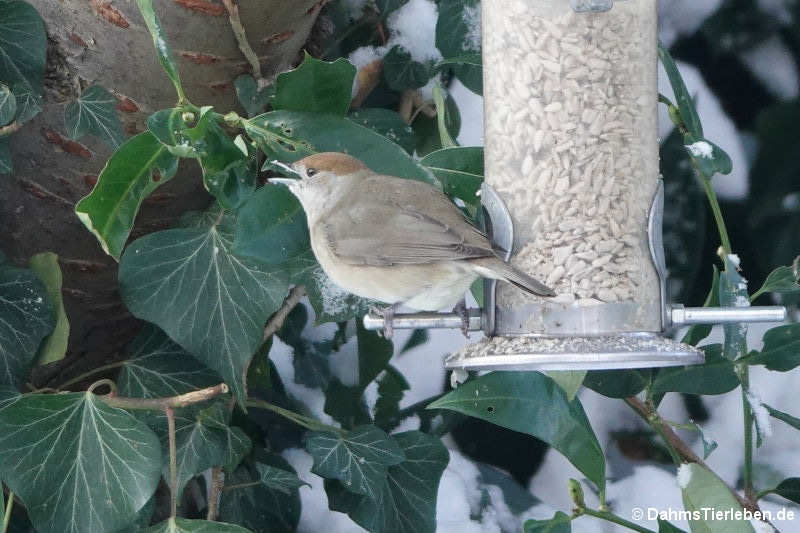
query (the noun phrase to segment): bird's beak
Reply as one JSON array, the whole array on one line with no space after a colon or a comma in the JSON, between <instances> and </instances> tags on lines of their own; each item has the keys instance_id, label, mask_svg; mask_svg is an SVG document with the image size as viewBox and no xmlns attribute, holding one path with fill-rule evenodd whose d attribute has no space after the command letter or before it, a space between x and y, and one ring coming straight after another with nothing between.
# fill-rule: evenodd
<instances>
[{"instance_id":1,"label":"bird's beak","mask_svg":"<svg viewBox=\"0 0 800 533\"><path fill-rule=\"evenodd\" d=\"M299 185L301 177L296 170L289 165L277 160L272 160L270 164L298 177L295 178L288 178L274 177L269 179L269 183L287 186L291 191Z\"/></svg>"},{"instance_id":2,"label":"bird's beak","mask_svg":"<svg viewBox=\"0 0 800 533\"><path fill-rule=\"evenodd\" d=\"M286 186L290 189L298 185L299 181L298 179L284 178L276 178L274 177L269 179L269 183Z\"/></svg>"}]
</instances>

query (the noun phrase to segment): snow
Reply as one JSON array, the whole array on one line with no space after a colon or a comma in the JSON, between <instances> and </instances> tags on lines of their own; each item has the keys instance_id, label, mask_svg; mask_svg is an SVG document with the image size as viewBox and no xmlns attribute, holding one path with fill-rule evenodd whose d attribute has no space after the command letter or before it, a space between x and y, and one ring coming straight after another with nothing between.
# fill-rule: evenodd
<instances>
[{"instance_id":1,"label":"snow","mask_svg":"<svg viewBox=\"0 0 800 533\"><path fill-rule=\"evenodd\" d=\"M678 469L676 479L678 486L682 489L686 489L691 481L692 474L692 470L688 464L681 464Z\"/></svg>"},{"instance_id":2,"label":"snow","mask_svg":"<svg viewBox=\"0 0 800 533\"><path fill-rule=\"evenodd\" d=\"M685 146L690 153L693 157L711 158L713 155L713 147L708 142L704 141L698 141L690 145Z\"/></svg>"},{"instance_id":3,"label":"snow","mask_svg":"<svg viewBox=\"0 0 800 533\"><path fill-rule=\"evenodd\" d=\"M475 52L481 50L481 22L480 3L473 6L465 5L463 11L462 18L468 29L464 43L462 45L462 49L466 52Z\"/></svg>"},{"instance_id":4,"label":"snow","mask_svg":"<svg viewBox=\"0 0 800 533\"><path fill-rule=\"evenodd\" d=\"M461 117L461 128L456 140L462 146L481 146L484 144L483 131L483 98L469 90L456 78L447 89L456 103Z\"/></svg>"},{"instance_id":5,"label":"snow","mask_svg":"<svg viewBox=\"0 0 800 533\"><path fill-rule=\"evenodd\" d=\"M732 253L727 256L728 260L736 269L740 268L741 263L741 259L740 258L737 254Z\"/></svg>"},{"instance_id":6,"label":"snow","mask_svg":"<svg viewBox=\"0 0 800 533\"><path fill-rule=\"evenodd\" d=\"M755 393L752 388L747 393L747 399L754 417L759 436L762 440L772 436L772 430L771 419L769 413L756 393Z\"/></svg>"},{"instance_id":7,"label":"snow","mask_svg":"<svg viewBox=\"0 0 800 533\"><path fill-rule=\"evenodd\" d=\"M798 96L798 88L800 84L800 77L797 66L788 48L778 36L773 36L742 54L742 59L756 77L776 96L782 99L789 100Z\"/></svg>"},{"instance_id":8,"label":"snow","mask_svg":"<svg viewBox=\"0 0 800 533\"><path fill-rule=\"evenodd\" d=\"M661 0L658 7L659 23L659 39L669 48L679 37L691 35L701 26L705 19L715 11L722 4L722 0Z\"/></svg>"},{"instance_id":9,"label":"snow","mask_svg":"<svg viewBox=\"0 0 800 533\"><path fill-rule=\"evenodd\" d=\"M411 54L412 59L419 62L424 62L429 60L436 61L441 60L442 56L435 45L435 29L438 16L436 4L431 0L409 0L406 4L392 13L387 19L387 23L390 33L390 38L387 44L387 50L396 45L400 45Z\"/></svg>"},{"instance_id":10,"label":"snow","mask_svg":"<svg viewBox=\"0 0 800 533\"><path fill-rule=\"evenodd\" d=\"M752 519L750 522L754 529L756 533L774 533L775 530L768 524L759 520Z\"/></svg>"}]
</instances>

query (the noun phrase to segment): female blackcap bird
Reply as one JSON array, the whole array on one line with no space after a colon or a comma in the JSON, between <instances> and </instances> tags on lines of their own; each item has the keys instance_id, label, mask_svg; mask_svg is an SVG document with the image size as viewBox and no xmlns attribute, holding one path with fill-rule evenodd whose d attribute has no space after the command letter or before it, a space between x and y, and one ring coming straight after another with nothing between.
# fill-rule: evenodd
<instances>
[{"instance_id":1,"label":"female blackcap bird","mask_svg":"<svg viewBox=\"0 0 800 533\"><path fill-rule=\"evenodd\" d=\"M306 213L312 249L322 269L340 287L356 295L393 305L385 316L389 335L392 310L401 305L423 311L436 311L455 307L464 314L463 297L477 277L506 281L531 294L549 297L555 295L554 291L530 276L505 263L494 251L486 235L472 225L444 193L428 183L375 173L358 159L343 153L328 152L308 156L290 166L300 179L271 178L271 182L286 185L299 200Z\"/></svg>"}]
</instances>

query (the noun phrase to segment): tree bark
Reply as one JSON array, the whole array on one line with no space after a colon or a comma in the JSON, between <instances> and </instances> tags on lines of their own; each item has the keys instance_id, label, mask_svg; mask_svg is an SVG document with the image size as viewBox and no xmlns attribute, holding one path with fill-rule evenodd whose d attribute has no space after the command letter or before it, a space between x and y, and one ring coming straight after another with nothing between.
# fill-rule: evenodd
<instances>
[{"instance_id":1,"label":"tree bark","mask_svg":"<svg viewBox=\"0 0 800 533\"><path fill-rule=\"evenodd\" d=\"M49 39L44 111L10 138L14 174L0 178L0 248L17 263L24 264L35 252L52 251L58 254L64 277L63 290L71 331L67 359L39 377L44 383L57 371L71 374L113 357L140 327L120 301L117 283L117 263L107 255L74 214L74 204L90 191L112 151L96 139L88 137L73 142L66 136L63 107L89 85L98 83L118 97L118 112L128 137L144 130L147 116L157 110L175 106L176 98L173 87L159 65L150 36L134 2L125 0L30 0L45 20ZM225 8L220 0L155 0L155 7L178 63L185 92L195 105L212 105L221 113L238 108L232 80L251 69L237 45ZM261 60L263 75L268 79L295 64L325 0L240 0L239 11L250 45ZM131 238L173 226L183 212L208 206L210 198L203 189L197 164L184 159L178 175L144 202Z\"/></svg>"}]
</instances>

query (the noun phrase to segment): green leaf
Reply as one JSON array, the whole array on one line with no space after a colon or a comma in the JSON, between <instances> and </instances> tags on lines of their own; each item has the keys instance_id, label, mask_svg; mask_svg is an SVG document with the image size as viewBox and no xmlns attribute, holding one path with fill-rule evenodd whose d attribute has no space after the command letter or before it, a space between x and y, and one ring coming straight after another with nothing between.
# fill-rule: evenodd
<instances>
[{"instance_id":1,"label":"green leaf","mask_svg":"<svg viewBox=\"0 0 800 533\"><path fill-rule=\"evenodd\" d=\"M131 243L121 261L119 275L121 295L129 310L136 316L159 325L170 337L223 377L240 403L246 396L246 372L250 359L261 343L264 322L281 304L288 290L286 273L237 256L232 253L233 236L230 217L221 213L207 213L201 226L156 232Z\"/></svg>"},{"instance_id":2,"label":"green leaf","mask_svg":"<svg viewBox=\"0 0 800 533\"><path fill-rule=\"evenodd\" d=\"M797 477L793 478L788 478L780 482L777 487L776 487L768 492L776 494L796 503L800 503L800 478Z\"/></svg>"},{"instance_id":3,"label":"green leaf","mask_svg":"<svg viewBox=\"0 0 800 533\"><path fill-rule=\"evenodd\" d=\"M546 372L548 376L556 382L565 392L569 401L572 401L575 397L581 386L587 373L586 369L581 371L550 371Z\"/></svg>"},{"instance_id":4,"label":"green leaf","mask_svg":"<svg viewBox=\"0 0 800 533\"><path fill-rule=\"evenodd\" d=\"M0 137L0 174L9 174L12 172L13 168L11 160L10 149L8 139L8 137Z\"/></svg>"},{"instance_id":5,"label":"green leaf","mask_svg":"<svg viewBox=\"0 0 800 533\"><path fill-rule=\"evenodd\" d=\"M25 395L0 412L0 426L5 429L0 437L0 475L10 488L25 502L28 513L38 532L111 532L120 529L134 519L139 509L147 503L157 486L162 459L159 443L153 432L127 412L106 405L100 398L88 392L84 393Z\"/></svg>"},{"instance_id":6,"label":"green leaf","mask_svg":"<svg viewBox=\"0 0 800 533\"><path fill-rule=\"evenodd\" d=\"M719 298L720 306L746 307L750 306L749 295L747 289L747 282L739 273L729 257L725 257L725 270L720 274L719 285ZM728 359L735 360L745 355L746 343L747 325L743 323L723 324L724 335L723 354Z\"/></svg>"},{"instance_id":7,"label":"green leaf","mask_svg":"<svg viewBox=\"0 0 800 533\"><path fill-rule=\"evenodd\" d=\"M406 457L396 442L380 429L374 426L360 426L343 435L333 433L315 432L310 433L306 441L306 449L314 459L313 473L327 478L340 480L346 489L352 492L369 496L377 493L386 476L388 467L403 462Z\"/></svg>"},{"instance_id":8,"label":"green leaf","mask_svg":"<svg viewBox=\"0 0 800 533\"><path fill-rule=\"evenodd\" d=\"M651 372L647 370L629 369L631 370L608 370L588 371L582 385L596 392L607 397L621 399L636 395L642 391L649 383L651 378Z\"/></svg>"},{"instance_id":9,"label":"green leaf","mask_svg":"<svg viewBox=\"0 0 800 533\"><path fill-rule=\"evenodd\" d=\"M422 63L413 60L411 55L405 48L400 45L396 45L383 57L383 75L388 85L392 90L400 92L411 89L417 89L427 84L432 75L432 71L429 65Z\"/></svg>"},{"instance_id":10,"label":"green leaf","mask_svg":"<svg viewBox=\"0 0 800 533\"><path fill-rule=\"evenodd\" d=\"M483 147L452 147L438 150L430 153L420 160L420 164L429 169L442 184L444 192L450 196L459 198L467 204L478 206L481 198L477 195L483 181L484 164Z\"/></svg>"},{"instance_id":11,"label":"green leaf","mask_svg":"<svg viewBox=\"0 0 800 533\"><path fill-rule=\"evenodd\" d=\"M303 62L296 69L277 75L275 97L272 103L274 109L323 113L344 116L349 108L356 69L350 62L343 58L330 62L315 59L306 52Z\"/></svg>"},{"instance_id":12,"label":"green leaf","mask_svg":"<svg viewBox=\"0 0 800 533\"><path fill-rule=\"evenodd\" d=\"M16 104L17 110L16 121L21 124L25 123L36 116L42 110L42 96L28 86L23 81L12 85L11 89L16 98Z\"/></svg>"},{"instance_id":13,"label":"green leaf","mask_svg":"<svg viewBox=\"0 0 800 533\"><path fill-rule=\"evenodd\" d=\"M495 466L477 462L476 463L479 473L478 481L481 486L494 486L499 488L502 493L503 499L512 513L516 515L520 514L528 510L540 501L533 496L529 490L509 474Z\"/></svg>"},{"instance_id":14,"label":"green leaf","mask_svg":"<svg viewBox=\"0 0 800 533\"><path fill-rule=\"evenodd\" d=\"M605 487L605 463L601 448L578 399L569 401L563 390L550 378L538 372L493 372L469 381L430 404L427 409L448 409L488 421L494 424L539 438L563 454L576 467L599 487Z\"/></svg>"},{"instance_id":15,"label":"green leaf","mask_svg":"<svg viewBox=\"0 0 800 533\"><path fill-rule=\"evenodd\" d=\"M480 20L480 4L478 0L442 0L439 4L439 14L436 26L436 45L445 60L457 60L453 70L455 75L466 87L477 94L482 94L482 67L462 60L463 56L480 56L481 47Z\"/></svg>"},{"instance_id":16,"label":"green leaf","mask_svg":"<svg viewBox=\"0 0 800 533\"><path fill-rule=\"evenodd\" d=\"M177 65L172 55L171 51L160 23L154 11L152 0L136 0L136 2L146 25L152 37L158 58L165 72L175 87L179 101L182 103L186 100L179 76Z\"/></svg>"},{"instance_id":17,"label":"green leaf","mask_svg":"<svg viewBox=\"0 0 800 533\"><path fill-rule=\"evenodd\" d=\"M705 363L701 365L691 365L683 367L671 367L661 369L656 375L651 388L652 393L657 394L669 392L677 392L706 395L724 394L738 387L740 383L735 370L734 362L722 356L722 344L713 344L701 347L705 354Z\"/></svg>"},{"instance_id":18,"label":"green leaf","mask_svg":"<svg viewBox=\"0 0 800 533\"><path fill-rule=\"evenodd\" d=\"M468 65L482 68L482 58L481 54L465 54L463 55L445 59L437 63L436 68L438 70L450 65Z\"/></svg>"},{"instance_id":19,"label":"green leaf","mask_svg":"<svg viewBox=\"0 0 800 533\"><path fill-rule=\"evenodd\" d=\"M392 12L396 10L406 4L409 0L375 0L375 5L383 20Z\"/></svg>"},{"instance_id":20,"label":"green leaf","mask_svg":"<svg viewBox=\"0 0 800 533\"><path fill-rule=\"evenodd\" d=\"M685 533L684 531L676 527L670 523L664 520L658 519L658 523L659 527L658 533Z\"/></svg>"},{"instance_id":21,"label":"green leaf","mask_svg":"<svg viewBox=\"0 0 800 533\"><path fill-rule=\"evenodd\" d=\"M56 321L53 331L44 339L39 347L36 359L36 364L43 365L63 359L67 349L70 326L63 303L62 292L62 275L57 255L51 252L43 252L30 257L29 264L31 269L46 287L48 297L53 306Z\"/></svg>"},{"instance_id":22,"label":"green leaf","mask_svg":"<svg viewBox=\"0 0 800 533\"><path fill-rule=\"evenodd\" d=\"M770 370L784 372L790 371L800 365L800 324L795 323L771 328L763 335L763 347L760 353L746 357L745 363L753 365L763 365Z\"/></svg>"},{"instance_id":23,"label":"green leaf","mask_svg":"<svg viewBox=\"0 0 800 533\"><path fill-rule=\"evenodd\" d=\"M182 107L160 110L149 116L147 120L147 125L150 132L166 147L169 152L178 157L207 158L214 156L206 140L206 134L210 124L214 123L212 108L208 106L202 108L199 115ZM238 148L233 147L241 154Z\"/></svg>"},{"instance_id":24,"label":"green leaf","mask_svg":"<svg viewBox=\"0 0 800 533\"><path fill-rule=\"evenodd\" d=\"M290 495L294 491L305 485L310 486L309 484L301 480L295 473L275 467L259 463L256 463L256 468L260 475L260 482L266 487Z\"/></svg>"},{"instance_id":25,"label":"green leaf","mask_svg":"<svg viewBox=\"0 0 800 533\"><path fill-rule=\"evenodd\" d=\"M3 126L12 122L17 110L17 104L16 99L10 88L6 85L0 82L0 126Z\"/></svg>"},{"instance_id":26,"label":"green leaf","mask_svg":"<svg viewBox=\"0 0 800 533\"><path fill-rule=\"evenodd\" d=\"M409 154L413 154L416 142L413 130L410 125L406 124L398 113L389 109L379 108L362 108L348 114L348 118L359 125L366 127L387 138L391 141L399 145Z\"/></svg>"},{"instance_id":27,"label":"green leaf","mask_svg":"<svg viewBox=\"0 0 800 533\"><path fill-rule=\"evenodd\" d=\"M32 271L15 267L9 263L0 263L0 383L16 386L22 385L26 380L31 367L35 361L37 352L43 339L51 333L56 323L53 305L48 297L46 287Z\"/></svg>"},{"instance_id":28,"label":"green leaf","mask_svg":"<svg viewBox=\"0 0 800 533\"><path fill-rule=\"evenodd\" d=\"M377 391L378 395L375 405L374 414L375 424L379 427L387 431L391 430L399 423L400 403L404 395L404 391L410 390L410 386L402 374L395 368L388 365L383 374L378 377L377 382Z\"/></svg>"},{"instance_id":29,"label":"green leaf","mask_svg":"<svg viewBox=\"0 0 800 533\"><path fill-rule=\"evenodd\" d=\"M676 64L669 53L663 45L659 42L658 47L658 52L659 58L666 72L674 93L682 123L693 138L699 139L703 138L703 129L692 98L687 89Z\"/></svg>"},{"instance_id":30,"label":"green leaf","mask_svg":"<svg viewBox=\"0 0 800 533\"><path fill-rule=\"evenodd\" d=\"M361 496L353 494L349 497L339 498L342 509L360 526L374 533L433 533L436 528L435 514L438 486L442 473L448 464L449 454L443 444L436 438L418 431L411 431L392 435L405 456L405 460L388 468L386 478L372 496ZM350 493L342 489L337 495L341 496L341 492Z\"/></svg>"},{"instance_id":31,"label":"green leaf","mask_svg":"<svg viewBox=\"0 0 800 533\"><path fill-rule=\"evenodd\" d=\"M393 354L393 344L390 340L383 337L377 332L368 330L364 328L362 323L359 320L356 325L357 329L357 340L359 360L359 384L363 390L385 369Z\"/></svg>"},{"instance_id":32,"label":"green leaf","mask_svg":"<svg viewBox=\"0 0 800 533\"><path fill-rule=\"evenodd\" d=\"M177 517L172 517L167 520L143 530L143 533L250 533L250 530L237 525L224 523L216 521L210 521L195 519L189 519Z\"/></svg>"},{"instance_id":33,"label":"green leaf","mask_svg":"<svg viewBox=\"0 0 800 533\"><path fill-rule=\"evenodd\" d=\"M34 7L27 2L18 0L0 2L0 81L9 86L16 95L23 91L29 92L37 95L41 95L46 63L47 39L44 22ZM21 107L17 101L17 108Z\"/></svg>"},{"instance_id":34,"label":"green leaf","mask_svg":"<svg viewBox=\"0 0 800 533\"><path fill-rule=\"evenodd\" d=\"M797 267L793 265L791 266L781 266L771 272L767 277L761 288L754 294L753 299L761 294L769 292L778 293L794 293L800 291L800 276L798 276Z\"/></svg>"},{"instance_id":35,"label":"green leaf","mask_svg":"<svg viewBox=\"0 0 800 533\"><path fill-rule=\"evenodd\" d=\"M257 142L268 158L291 162L314 153L329 151L345 152L360 159L371 169L377 172L435 184L435 180L406 153L401 147L382 136L346 118L332 115L280 110L260 115L244 122L246 132Z\"/></svg>"},{"instance_id":36,"label":"green leaf","mask_svg":"<svg viewBox=\"0 0 800 533\"><path fill-rule=\"evenodd\" d=\"M696 138L687 134L684 138L685 149L694 162L696 166L705 177L710 179L715 173L728 174L732 171L732 162L728 154L717 145L709 140L702 138Z\"/></svg>"},{"instance_id":37,"label":"green leaf","mask_svg":"<svg viewBox=\"0 0 800 533\"><path fill-rule=\"evenodd\" d=\"M118 260L129 236L137 213L143 200L158 187L173 177L177 169L178 160L149 132L144 132L128 140L112 155L99 175L98 180L91 193L79 201L75 208L76 214L81 221L97 238L106 253Z\"/></svg>"},{"instance_id":38,"label":"green leaf","mask_svg":"<svg viewBox=\"0 0 800 533\"><path fill-rule=\"evenodd\" d=\"M200 159L201 166L203 173L204 185L209 192L216 197L220 204L227 209L237 209L252 196L256 189L257 165L256 161L249 158L222 129L216 122L210 121L203 136L204 154Z\"/></svg>"},{"instance_id":39,"label":"green leaf","mask_svg":"<svg viewBox=\"0 0 800 533\"><path fill-rule=\"evenodd\" d=\"M283 490L277 490L260 483L261 476L257 469L257 464L263 464L293 473L294 469L280 456L262 452L254 458L259 462L255 465L244 464L231 473L226 474L226 487L256 483L258 485L231 489L222 491L219 514L220 521L234 522L250 529L255 533L283 533L296 530L300 515L300 500L297 488L287 495Z\"/></svg>"},{"instance_id":40,"label":"green leaf","mask_svg":"<svg viewBox=\"0 0 800 533\"><path fill-rule=\"evenodd\" d=\"M258 84L254 78L248 74L243 74L234 79L234 85L238 100L247 113L248 117L252 117L264 112L271 98L273 98L275 93L275 86L270 86L259 90Z\"/></svg>"},{"instance_id":41,"label":"green leaf","mask_svg":"<svg viewBox=\"0 0 800 533\"><path fill-rule=\"evenodd\" d=\"M685 510L698 515L698 520L689 520L692 533L755 533L749 521L732 519L725 520L705 519L704 509L731 511L743 511L742 507L732 494L727 485L712 472L702 466L693 463L681 465L678 474L678 482L681 487Z\"/></svg>"},{"instance_id":42,"label":"green leaf","mask_svg":"<svg viewBox=\"0 0 800 533\"><path fill-rule=\"evenodd\" d=\"M234 241L234 252L238 255L274 265L281 264L310 250L310 245L307 222L304 210L297 199L285 186L265 185L254 194L239 210L237 216Z\"/></svg>"},{"instance_id":43,"label":"green leaf","mask_svg":"<svg viewBox=\"0 0 800 533\"><path fill-rule=\"evenodd\" d=\"M708 324L704 325L693 325L688 329L681 342L695 346L701 341L710 335L713 325ZM719 269L713 264L712 284L709 292L704 302L703 307L717 307L720 305L719 300Z\"/></svg>"},{"instance_id":44,"label":"green leaf","mask_svg":"<svg viewBox=\"0 0 800 533\"><path fill-rule=\"evenodd\" d=\"M771 416L779 420L780 420L798 430L800 430L800 418L797 418L790 415L781 411L779 411L767 405L762 404L768 411Z\"/></svg>"},{"instance_id":45,"label":"green leaf","mask_svg":"<svg viewBox=\"0 0 800 533\"><path fill-rule=\"evenodd\" d=\"M442 148L446 149L458 146L458 144L454 139L458 134L460 127L460 116L458 122L458 126L456 126L456 122L452 116L450 107L446 104L445 93L443 89L437 84L433 89L433 96L436 108L436 112L437 124ZM446 98L450 98L449 93ZM457 108L455 113L458 113Z\"/></svg>"},{"instance_id":46,"label":"green leaf","mask_svg":"<svg viewBox=\"0 0 800 533\"><path fill-rule=\"evenodd\" d=\"M571 533L572 530L571 525L572 518L564 513L559 511L549 520L528 520L523 524L523 533Z\"/></svg>"},{"instance_id":47,"label":"green leaf","mask_svg":"<svg viewBox=\"0 0 800 533\"><path fill-rule=\"evenodd\" d=\"M85 90L78 98L68 104L65 109L65 122L68 135L71 139L76 140L87 134L94 135L115 149L121 145L125 139L121 123L117 115L116 106L117 102L114 96L100 85L93 85Z\"/></svg>"}]
</instances>

